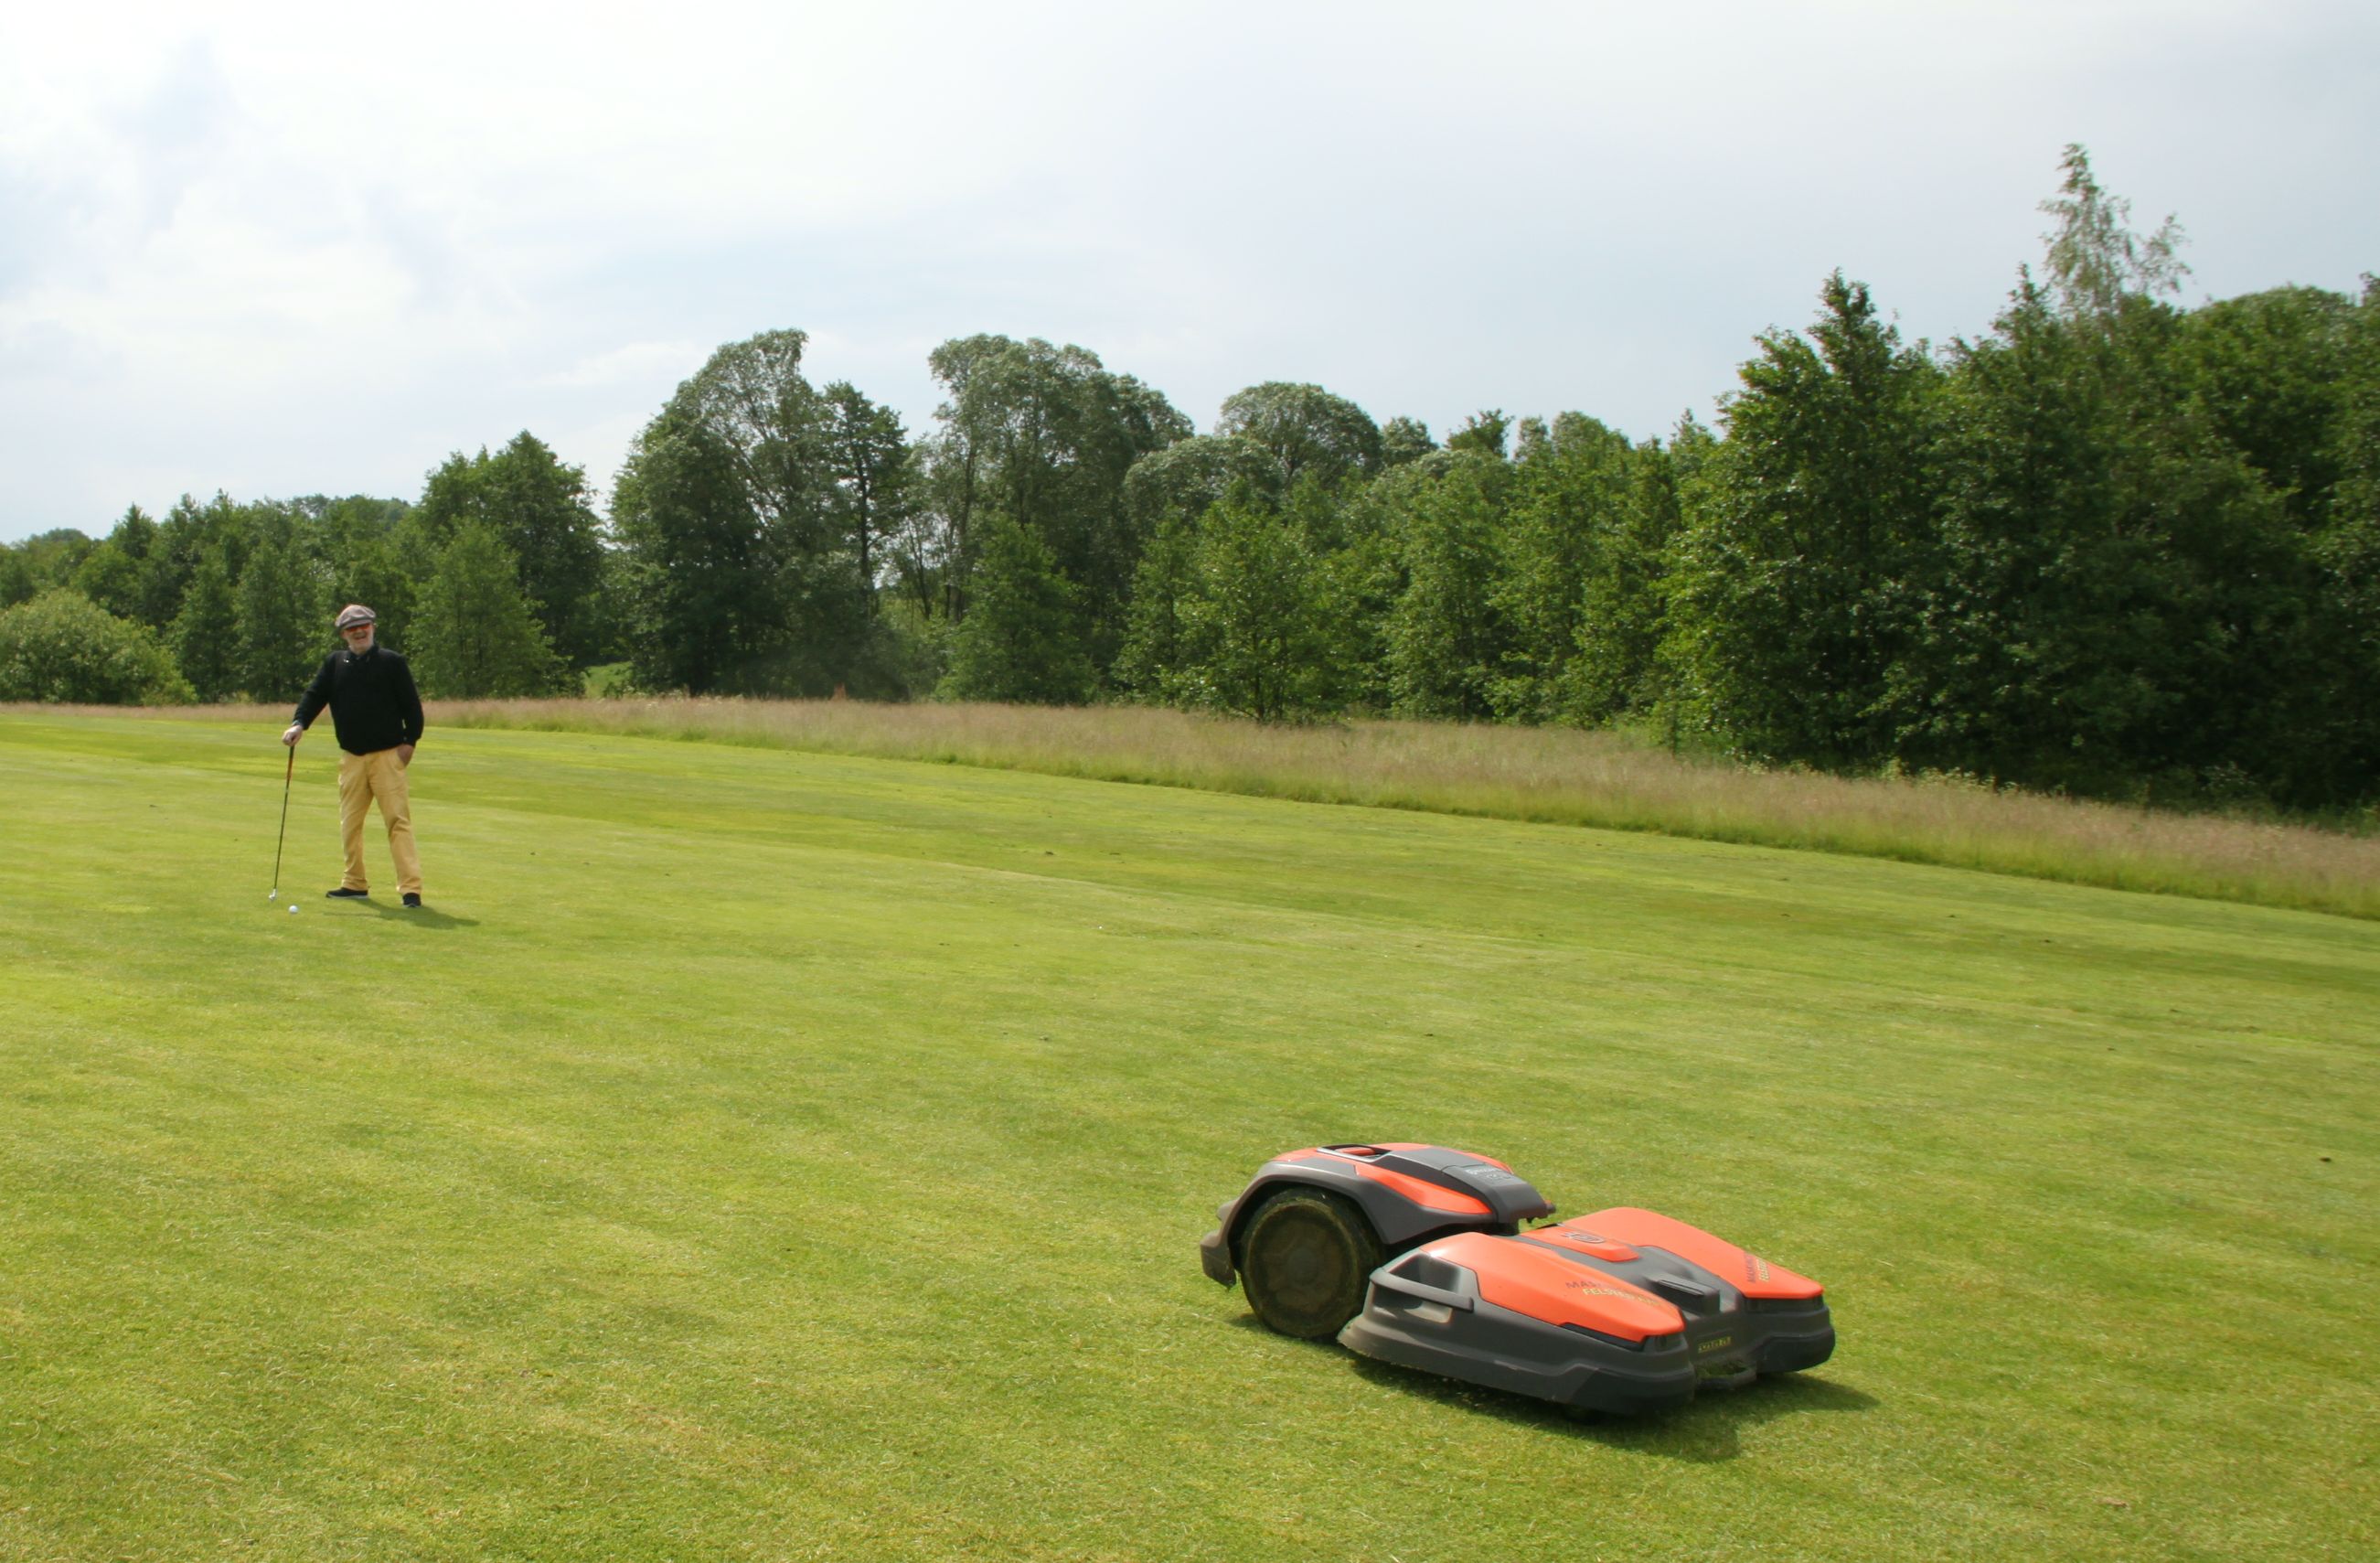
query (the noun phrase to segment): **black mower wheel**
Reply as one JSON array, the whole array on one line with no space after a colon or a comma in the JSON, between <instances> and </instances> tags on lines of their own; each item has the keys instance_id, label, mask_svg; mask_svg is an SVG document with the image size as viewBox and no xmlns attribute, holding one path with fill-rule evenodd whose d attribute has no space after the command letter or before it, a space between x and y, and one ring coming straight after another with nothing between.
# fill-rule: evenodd
<instances>
[{"instance_id":1,"label":"black mower wheel","mask_svg":"<svg viewBox=\"0 0 2380 1563\"><path fill-rule=\"evenodd\" d=\"M1300 1339L1334 1336L1362 1307L1368 1276L1386 1259L1378 1235L1360 1209L1343 1197L1320 1190L1293 1187L1272 1195L1249 1218L1242 1231L1239 1267L1245 1294L1258 1319L1274 1331Z\"/></svg>"}]
</instances>

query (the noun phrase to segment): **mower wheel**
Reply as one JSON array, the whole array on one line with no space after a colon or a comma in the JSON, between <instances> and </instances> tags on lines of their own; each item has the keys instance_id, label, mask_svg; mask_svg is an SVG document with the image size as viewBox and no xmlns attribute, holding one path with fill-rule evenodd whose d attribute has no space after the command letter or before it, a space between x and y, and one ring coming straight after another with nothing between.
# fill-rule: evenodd
<instances>
[{"instance_id":1,"label":"mower wheel","mask_svg":"<svg viewBox=\"0 0 2380 1563\"><path fill-rule=\"evenodd\" d=\"M1258 1319L1274 1331L1301 1339L1334 1336L1362 1308L1369 1276L1386 1259L1378 1237L1362 1211L1344 1197L1312 1188L1290 1188L1271 1195L1250 1215L1241 1232L1239 1268L1245 1293Z\"/></svg>"}]
</instances>

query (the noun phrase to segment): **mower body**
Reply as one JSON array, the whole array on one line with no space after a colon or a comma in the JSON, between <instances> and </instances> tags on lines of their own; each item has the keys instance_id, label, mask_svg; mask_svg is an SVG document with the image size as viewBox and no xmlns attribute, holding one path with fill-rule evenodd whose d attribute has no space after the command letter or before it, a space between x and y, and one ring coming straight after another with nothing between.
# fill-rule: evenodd
<instances>
[{"instance_id":1,"label":"mower body","mask_svg":"<svg viewBox=\"0 0 2380 1563\"><path fill-rule=\"evenodd\" d=\"M1260 1317L1268 1316L1257 1285L1292 1286L1302 1253L1247 1252L1252 1230L1261 1246L1267 1205L1294 1192L1303 1211L1336 1211L1350 1223L1354 1252L1384 1256L1357 1290L1348 1288L1340 1343L1370 1357L1590 1411L1637 1412L1685 1404L1704 1386L1733 1386L1820 1364L1833 1352L1835 1336L1821 1286L1700 1229L1647 1210L1620 1207L1523 1231L1519 1223L1552 1215L1552 1205L1501 1162L1437 1147L1394 1143L1318 1147L1275 1158L1219 1214L1220 1227L1201 1242L1205 1273L1227 1286L1242 1269Z\"/></svg>"}]
</instances>

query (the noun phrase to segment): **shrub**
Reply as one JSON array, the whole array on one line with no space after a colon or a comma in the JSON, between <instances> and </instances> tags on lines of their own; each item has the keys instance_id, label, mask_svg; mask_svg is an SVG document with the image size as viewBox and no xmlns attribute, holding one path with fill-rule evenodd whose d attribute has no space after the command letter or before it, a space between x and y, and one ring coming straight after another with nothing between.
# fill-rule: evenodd
<instances>
[{"instance_id":1,"label":"shrub","mask_svg":"<svg viewBox=\"0 0 2380 1563\"><path fill-rule=\"evenodd\" d=\"M186 704L194 699L192 689L153 631L144 626L112 616L75 590L58 588L0 613L0 701L115 704Z\"/></svg>"}]
</instances>

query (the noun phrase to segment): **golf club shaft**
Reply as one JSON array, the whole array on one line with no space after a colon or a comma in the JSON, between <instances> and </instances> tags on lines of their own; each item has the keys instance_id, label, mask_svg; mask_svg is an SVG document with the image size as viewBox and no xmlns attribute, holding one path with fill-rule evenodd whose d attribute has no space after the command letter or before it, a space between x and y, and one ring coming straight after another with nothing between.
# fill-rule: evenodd
<instances>
[{"instance_id":1,"label":"golf club shaft","mask_svg":"<svg viewBox=\"0 0 2380 1563\"><path fill-rule=\"evenodd\" d=\"M285 774L285 793L280 816L280 824L276 838L276 850L272 889L277 893L279 871L282 860L283 843L285 838L285 825L291 782L294 777L295 745L287 745L287 763Z\"/></svg>"}]
</instances>

